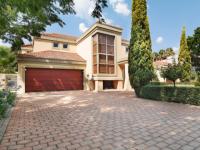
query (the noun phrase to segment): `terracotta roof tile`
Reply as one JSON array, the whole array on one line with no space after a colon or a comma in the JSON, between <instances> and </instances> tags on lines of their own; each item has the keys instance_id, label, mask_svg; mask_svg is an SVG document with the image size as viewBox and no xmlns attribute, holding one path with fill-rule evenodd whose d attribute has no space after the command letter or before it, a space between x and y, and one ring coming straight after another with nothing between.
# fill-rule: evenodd
<instances>
[{"instance_id":1,"label":"terracotta roof tile","mask_svg":"<svg viewBox=\"0 0 200 150\"><path fill-rule=\"evenodd\" d=\"M66 39L75 41L79 38L74 36L61 34L55 33L42 33L42 36L46 36L54 38Z\"/></svg>"},{"instance_id":2,"label":"terracotta roof tile","mask_svg":"<svg viewBox=\"0 0 200 150\"><path fill-rule=\"evenodd\" d=\"M31 44L26 44L28 45L23 45L20 47L28 47L32 48L34 46Z\"/></svg>"},{"instance_id":3,"label":"terracotta roof tile","mask_svg":"<svg viewBox=\"0 0 200 150\"><path fill-rule=\"evenodd\" d=\"M161 60L159 61L154 61L153 63L155 67L159 68L169 65L167 64L171 64L165 60Z\"/></svg>"},{"instance_id":4,"label":"terracotta roof tile","mask_svg":"<svg viewBox=\"0 0 200 150\"><path fill-rule=\"evenodd\" d=\"M56 51L49 50L45 51L35 52L24 54L19 54L18 57L21 58L38 58L47 59L62 60L77 61L81 62L85 62L85 60L80 56L76 53L72 53L66 52Z\"/></svg>"}]
</instances>

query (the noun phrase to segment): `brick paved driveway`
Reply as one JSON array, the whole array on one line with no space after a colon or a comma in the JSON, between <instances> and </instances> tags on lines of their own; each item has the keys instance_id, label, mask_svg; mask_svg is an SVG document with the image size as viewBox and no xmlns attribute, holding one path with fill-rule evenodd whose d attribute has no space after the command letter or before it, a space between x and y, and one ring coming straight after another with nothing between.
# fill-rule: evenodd
<instances>
[{"instance_id":1,"label":"brick paved driveway","mask_svg":"<svg viewBox=\"0 0 200 150\"><path fill-rule=\"evenodd\" d=\"M196 149L200 149L200 107L178 104L150 101L135 98L133 94L129 92L111 92L97 93L81 91L67 92L43 93L33 93L22 97L15 108L6 132L2 141L0 149L45 149L76 149L93 150L97 149L108 150L116 150L131 149L144 150L159 149L166 150L175 149L173 150L181 149L185 150Z\"/></svg>"}]
</instances>

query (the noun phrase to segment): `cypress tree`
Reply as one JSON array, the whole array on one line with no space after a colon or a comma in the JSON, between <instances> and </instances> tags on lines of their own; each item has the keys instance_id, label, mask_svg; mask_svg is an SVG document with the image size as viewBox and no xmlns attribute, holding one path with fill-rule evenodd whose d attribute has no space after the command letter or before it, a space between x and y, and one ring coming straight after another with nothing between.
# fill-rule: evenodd
<instances>
[{"instance_id":1,"label":"cypress tree","mask_svg":"<svg viewBox=\"0 0 200 150\"><path fill-rule=\"evenodd\" d=\"M146 0L133 0L132 3L132 24L131 37L129 49L130 49L128 63L129 61L129 70L130 82L135 91L138 97L139 96L140 88L145 85L147 84L153 79L154 75L153 58L151 46L151 39L150 34L149 23L147 15L147 5Z\"/></svg>"},{"instance_id":2,"label":"cypress tree","mask_svg":"<svg viewBox=\"0 0 200 150\"><path fill-rule=\"evenodd\" d=\"M190 80L191 70L192 65L191 64L191 58L190 51L188 47L186 35L186 29L187 28L183 27L182 32L180 44L179 56L178 59L179 64L181 65L182 71L181 81L186 82L184 81L188 81Z\"/></svg>"}]
</instances>

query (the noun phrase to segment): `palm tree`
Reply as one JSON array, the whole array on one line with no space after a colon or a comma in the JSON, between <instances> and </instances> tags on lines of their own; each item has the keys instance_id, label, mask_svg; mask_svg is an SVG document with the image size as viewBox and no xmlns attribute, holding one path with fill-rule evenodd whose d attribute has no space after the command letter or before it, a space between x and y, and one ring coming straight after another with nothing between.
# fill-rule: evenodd
<instances>
[{"instance_id":1,"label":"palm tree","mask_svg":"<svg viewBox=\"0 0 200 150\"><path fill-rule=\"evenodd\" d=\"M2 46L0 46L0 73L15 73L16 69L16 57L15 53L11 52L10 48Z\"/></svg>"}]
</instances>

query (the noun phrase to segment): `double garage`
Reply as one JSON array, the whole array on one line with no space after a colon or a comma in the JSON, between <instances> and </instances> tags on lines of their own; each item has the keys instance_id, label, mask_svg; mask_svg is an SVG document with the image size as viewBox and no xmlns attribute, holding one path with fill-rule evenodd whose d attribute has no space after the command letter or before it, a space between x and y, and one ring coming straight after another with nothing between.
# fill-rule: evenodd
<instances>
[{"instance_id":1,"label":"double garage","mask_svg":"<svg viewBox=\"0 0 200 150\"><path fill-rule=\"evenodd\" d=\"M36 52L28 54L20 54L18 57L18 74L19 72L18 85L20 86L19 93L30 92L41 92L56 91L79 90L84 90L84 71L86 67L86 61L76 53L61 52L55 51L43 51L41 52Z\"/></svg>"},{"instance_id":2,"label":"double garage","mask_svg":"<svg viewBox=\"0 0 200 150\"><path fill-rule=\"evenodd\" d=\"M55 69L39 68L26 68L25 75L25 92L33 92L52 91L56 91L75 90L83 90L83 71L81 70L60 69Z\"/></svg>"}]
</instances>

